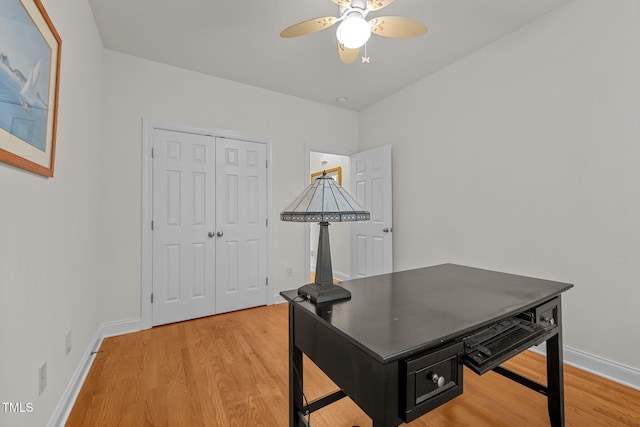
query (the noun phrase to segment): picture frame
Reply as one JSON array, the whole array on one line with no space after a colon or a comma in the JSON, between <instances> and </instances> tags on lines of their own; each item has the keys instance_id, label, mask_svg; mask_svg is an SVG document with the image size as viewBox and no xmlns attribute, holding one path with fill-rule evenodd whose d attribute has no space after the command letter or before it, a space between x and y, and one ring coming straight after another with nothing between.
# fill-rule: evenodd
<instances>
[{"instance_id":1,"label":"picture frame","mask_svg":"<svg viewBox=\"0 0 640 427\"><path fill-rule=\"evenodd\" d=\"M312 184L315 179L316 177L321 176L325 171L328 176L329 176L333 178L337 181L338 185L342 186L342 168L343 167L340 166L332 168L321 171L315 172L310 174L310 180Z\"/></svg>"},{"instance_id":2,"label":"picture frame","mask_svg":"<svg viewBox=\"0 0 640 427\"><path fill-rule=\"evenodd\" d=\"M0 161L46 177L53 177L56 141L60 68L62 41L40 0L3 0L0 4Z\"/></svg>"}]
</instances>

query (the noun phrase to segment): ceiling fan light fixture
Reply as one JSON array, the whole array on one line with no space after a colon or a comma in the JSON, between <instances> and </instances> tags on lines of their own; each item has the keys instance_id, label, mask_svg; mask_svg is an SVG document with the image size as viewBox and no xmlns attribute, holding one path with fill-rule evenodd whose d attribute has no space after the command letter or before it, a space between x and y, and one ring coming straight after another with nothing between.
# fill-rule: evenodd
<instances>
[{"instance_id":1,"label":"ceiling fan light fixture","mask_svg":"<svg viewBox=\"0 0 640 427\"><path fill-rule=\"evenodd\" d=\"M370 25L359 12L352 12L341 22L336 31L338 42L348 49L355 49L364 45L369 39L371 35L371 27Z\"/></svg>"}]
</instances>

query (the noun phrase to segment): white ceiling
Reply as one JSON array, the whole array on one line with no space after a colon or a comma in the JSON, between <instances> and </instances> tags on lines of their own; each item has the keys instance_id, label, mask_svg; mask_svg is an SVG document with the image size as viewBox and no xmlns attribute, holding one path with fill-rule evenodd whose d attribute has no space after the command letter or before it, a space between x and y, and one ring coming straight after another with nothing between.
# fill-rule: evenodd
<instances>
[{"instance_id":1,"label":"white ceiling","mask_svg":"<svg viewBox=\"0 0 640 427\"><path fill-rule=\"evenodd\" d=\"M348 100L344 107L359 111L410 84L456 61L514 30L572 0L397 0L382 10L370 13L369 18L386 15L407 16L423 21L430 28L425 35L414 39L397 40L373 35L367 46L370 63L343 64L338 57L336 49L335 28L293 39L283 39L278 36L281 30L300 21L323 16L338 16L338 7L328 0L250 0L242 2L233 0L89 0L105 47L120 52L243 83L336 106L336 98L345 96Z\"/></svg>"}]
</instances>

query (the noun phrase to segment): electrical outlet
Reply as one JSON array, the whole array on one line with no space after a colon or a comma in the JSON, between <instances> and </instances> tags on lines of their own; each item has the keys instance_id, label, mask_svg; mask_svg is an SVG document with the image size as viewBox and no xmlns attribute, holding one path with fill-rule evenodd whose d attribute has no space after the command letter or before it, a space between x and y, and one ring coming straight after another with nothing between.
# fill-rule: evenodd
<instances>
[{"instance_id":1,"label":"electrical outlet","mask_svg":"<svg viewBox=\"0 0 640 427\"><path fill-rule=\"evenodd\" d=\"M42 395L45 390L47 386L47 364L46 362L40 367L39 372L39 395Z\"/></svg>"},{"instance_id":2,"label":"electrical outlet","mask_svg":"<svg viewBox=\"0 0 640 427\"><path fill-rule=\"evenodd\" d=\"M69 354L71 350L71 332L70 330L66 333L65 338L65 356Z\"/></svg>"},{"instance_id":3,"label":"electrical outlet","mask_svg":"<svg viewBox=\"0 0 640 427\"><path fill-rule=\"evenodd\" d=\"M293 277L293 268L291 267L287 267L287 276L289 277Z\"/></svg>"}]
</instances>

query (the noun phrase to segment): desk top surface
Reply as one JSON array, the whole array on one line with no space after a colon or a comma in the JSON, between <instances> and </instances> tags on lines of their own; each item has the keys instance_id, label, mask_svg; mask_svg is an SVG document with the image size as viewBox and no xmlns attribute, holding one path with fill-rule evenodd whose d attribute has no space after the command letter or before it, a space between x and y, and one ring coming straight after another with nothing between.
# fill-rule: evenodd
<instances>
[{"instance_id":1,"label":"desk top surface","mask_svg":"<svg viewBox=\"0 0 640 427\"><path fill-rule=\"evenodd\" d=\"M571 288L572 284L539 279L451 264L445 264L345 281L340 284L351 291L351 299L316 305L310 301L294 302L298 306L318 315L318 318L382 362L397 360L462 336L474 330L525 310L548 300ZM280 293L290 303L297 297L297 289Z\"/></svg>"}]
</instances>

